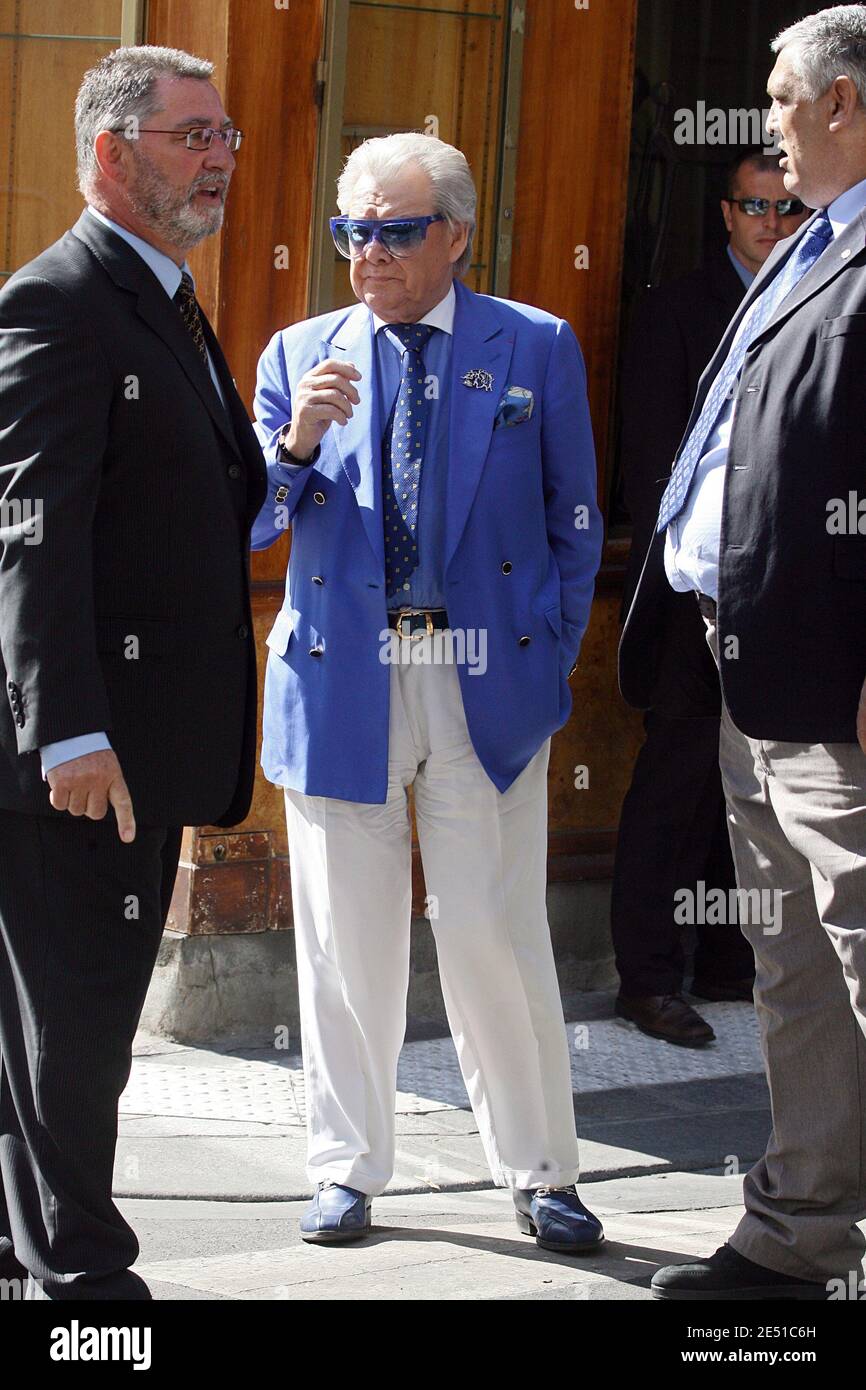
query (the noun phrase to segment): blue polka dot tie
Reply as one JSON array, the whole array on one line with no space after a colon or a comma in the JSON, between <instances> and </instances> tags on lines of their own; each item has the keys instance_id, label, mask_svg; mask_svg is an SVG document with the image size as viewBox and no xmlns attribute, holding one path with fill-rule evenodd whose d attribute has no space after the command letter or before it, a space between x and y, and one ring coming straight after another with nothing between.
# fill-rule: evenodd
<instances>
[{"instance_id":1,"label":"blue polka dot tie","mask_svg":"<svg viewBox=\"0 0 866 1390\"><path fill-rule=\"evenodd\" d=\"M750 344L762 330L780 304L823 253L833 238L833 229L825 210L815 219L784 267L753 302L741 321L727 357L710 388L699 416L683 448L661 500L656 532L662 532L685 506L690 486L701 457L727 399L732 396Z\"/></svg>"},{"instance_id":2,"label":"blue polka dot tie","mask_svg":"<svg viewBox=\"0 0 866 1390\"><path fill-rule=\"evenodd\" d=\"M434 329L432 325L395 323L387 325L403 345L399 389L383 440L383 513L385 540L386 589L388 597L409 586L409 577L418 565L418 525L422 464L426 434L428 403L425 393L425 372L422 353Z\"/></svg>"}]
</instances>

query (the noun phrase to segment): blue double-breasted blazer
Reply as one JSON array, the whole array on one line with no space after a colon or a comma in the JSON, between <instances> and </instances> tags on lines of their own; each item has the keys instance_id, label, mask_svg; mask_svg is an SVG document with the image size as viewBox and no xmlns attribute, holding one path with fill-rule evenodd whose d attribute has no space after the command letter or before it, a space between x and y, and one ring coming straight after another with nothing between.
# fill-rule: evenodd
<instances>
[{"instance_id":1,"label":"blue double-breasted blazer","mask_svg":"<svg viewBox=\"0 0 866 1390\"><path fill-rule=\"evenodd\" d=\"M485 663L457 665L469 734L480 762L499 791L507 789L550 734L566 723L572 705L568 677L587 625L602 542L602 520L597 506L595 458L580 345L567 322L532 306L476 294L456 280L443 582L451 629L484 634ZM382 508L382 440L386 422L379 417L373 315L360 303L291 326L275 334L258 363L256 428L268 465L269 495L253 529L253 549L267 548L291 526L292 540L284 603L269 636L264 705L262 766L270 782L310 794L369 803L384 803L388 784L389 665L382 655L387 626ZM354 362L361 402L346 425L329 427L314 464L296 473L276 461L276 436L290 418L298 379L328 357ZM501 398L515 386L532 393L532 411L517 424L505 424ZM462 380L472 370L490 374L492 390L474 389Z\"/></svg>"}]
</instances>

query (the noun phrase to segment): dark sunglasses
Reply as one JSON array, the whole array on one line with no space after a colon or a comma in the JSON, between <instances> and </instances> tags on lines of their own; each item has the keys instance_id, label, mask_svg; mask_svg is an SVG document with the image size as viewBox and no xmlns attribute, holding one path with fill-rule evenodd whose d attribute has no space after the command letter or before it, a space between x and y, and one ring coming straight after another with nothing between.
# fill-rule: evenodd
<instances>
[{"instance_id":1,"label":"dark sunglasses","mask_svg":"<svg viewBox=\"0 0 866 1390\"><path fill-rule=\"evenodd\" d=\"M747 216L764 216L773 205L769 199L758 197L731 199L726 200L739 207ZM804 204L798 197L775 200L775 208L779 216L799 215L806 209Z\"/></svg>"},{"instance_id":2,"label":"dark sunglasses","mask_svg":"<svg viewBox=\"0 0 866 1390\"><path fill-rule=\"evenodd\" d=\"M394 219L362 219L340 216L329 218L329 224L335 245L340 254L347 259L358 258L369 243L378 240L388 253L397 258L406 256L418 249L425 239L428 226L432 223L446 219L441 214Z\"/></svg>"}]
</instances>

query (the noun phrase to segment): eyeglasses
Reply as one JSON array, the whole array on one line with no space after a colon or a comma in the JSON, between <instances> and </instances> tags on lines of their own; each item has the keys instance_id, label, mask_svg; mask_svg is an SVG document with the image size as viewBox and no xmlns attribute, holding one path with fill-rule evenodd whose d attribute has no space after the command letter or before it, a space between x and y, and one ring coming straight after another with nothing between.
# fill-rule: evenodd
<instances>
[{"instance_id":1,"label":"eyeglasses","mask_svg":"<svg viewBox=\"0 0 866 1390\"><path fill-rule=\"evenodd\" d=\"M806 209L804 204L799 198L789 198L776 200L774 204L769 199L757 197L733 199L727 200L741 209L747 216L765 216L773 205L779 216L799 215Z\"/></svg>"},{"instance_id":2,"label":"eyeglasses","mask_svg":"<svg viewBox=\"0 0 866 1390\"><path fill-rule=\"evenodd\" d=\"M360 219L341 216L329 218L329 224L335 245L340 254L347 259L358 258L370 241L378 241L390 255L398 258L410 255L424 242L429 224L446 219L442 214L395 219Z\"/></svg>"},{"instance_id":3,"label":"eyeglasses","mask_svg":"<svg viewBox=\"0 0 866 1390\"><path fill-rule=\"evenodd\" d=\"M243 132L233 127L227 127L219 129L211 128L195 127L187 131L169 130L150 128L140 128L138 134L159 133L185 136L185 145L192 150L201 151L209 149L214 138L221 139L231 153L237 152L243 138Z\"/></svg>"}]
</instances>

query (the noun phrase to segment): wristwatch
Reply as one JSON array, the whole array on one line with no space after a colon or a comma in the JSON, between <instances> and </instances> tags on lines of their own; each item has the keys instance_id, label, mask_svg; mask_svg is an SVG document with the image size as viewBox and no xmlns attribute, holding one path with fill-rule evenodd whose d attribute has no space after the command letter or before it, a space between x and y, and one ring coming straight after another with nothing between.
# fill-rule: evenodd
<instances>
[{"instance_id":1,"label":"wristwatch","mask_svg":"<svg viewBox=\"0 0 866 1390\"><path fill-rule=\"evenodd\" d=\"M286 439L291 429L291 422L287 422L277 437L277 450L279 462L300 466L309 466L317 461L320 451L320 447L318 444L309 458L302 459L293 455L286 447Z\"/></svg>"}]
</instances>

